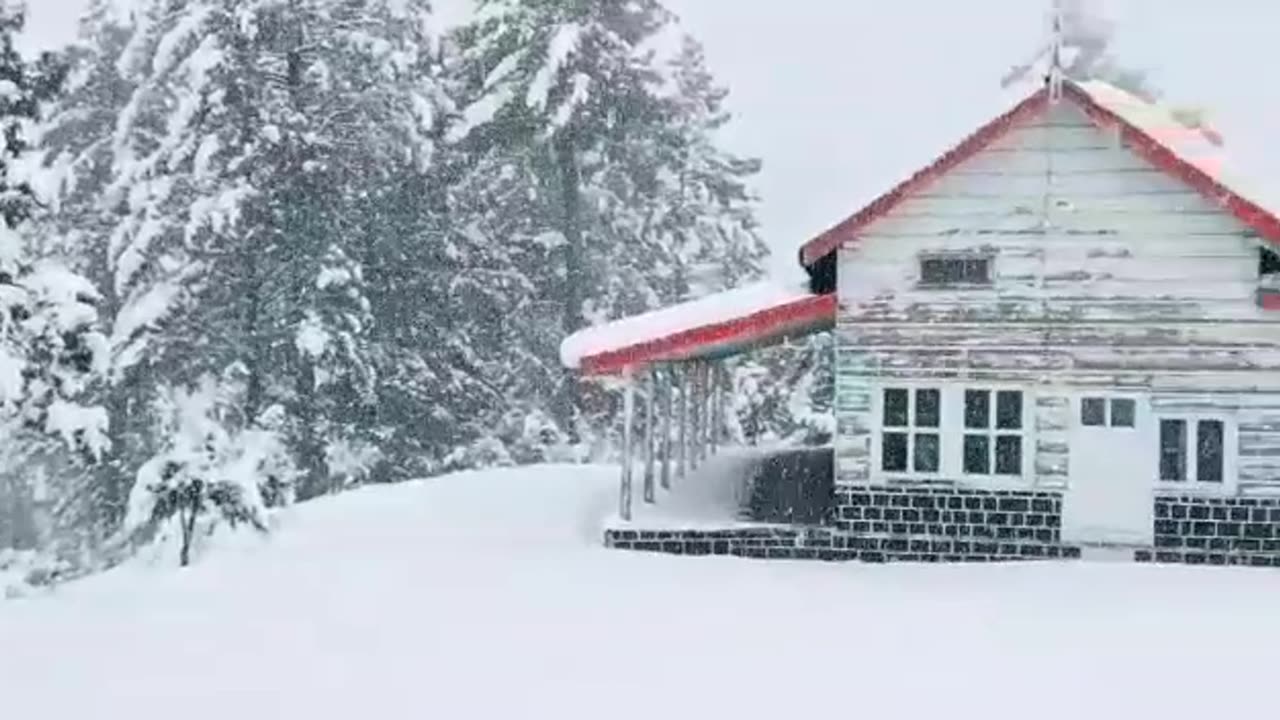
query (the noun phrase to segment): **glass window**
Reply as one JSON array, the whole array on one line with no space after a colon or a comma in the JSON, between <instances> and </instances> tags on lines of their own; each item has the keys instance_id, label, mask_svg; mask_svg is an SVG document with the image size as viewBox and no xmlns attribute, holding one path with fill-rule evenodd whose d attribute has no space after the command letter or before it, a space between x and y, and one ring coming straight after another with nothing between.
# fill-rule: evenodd
<instances>
[{"instance_id":1,"label":"glass window","mask_svg":"<svg viewBox=\"0 0 1280 720\"><path fill-rule=\"evenodd\" d=\"M1022 475L1022 456L1021 437L1017 435L1001 435L996 438L995 461L995 474L1000 475Z\"/></svg>"},{"instance_id":2,"label":"glass window","mask_svg":"<svg viewBox=\"0 0 1280 720\"><path fill-rule=\"evenodd\" d=\"M988 429L990 425L990 391L984 390L965 390L965 427L971 429Z\"/></svg>"},{"instance_id":3,"label":"glass window","mask_svg":"<svg viewBox=\"0 0 1280 720\"><path fill-rule=\"evenodd\" d=\"M940 423L941 394L939 389L918 389L915 394L915 427L939 427Z\"/></svg>"},{"instance_id":4,"label":"glass window","mask_svg":"<svg viewBox=\"0 0 1280 720\"><path fill-rule=\"evenodd\" d=\"M908 404L909 391L905 389L885 389L884 394L884 409L883 426L888 427L907 427L909 423Z\"/></svg>"},{"instance_id":5,"label":"glass window","mask_svg":"<svg viewBox=\"0 0 1280 720\"><path fill-rule=\"evenodd\" d=\"M1196 455L1197 481L1207 483L1222 483L1224 474L1224 423L1219 420L1200 420L1197 424L1197 442Z\"/></svg>"},{"instance_id":6,"label":"glass window","mask_svg":"<svg viewBox=\"0 0 1280 720\"><path fill-rule=\"evenodd\" d=\"M941 439L938 429L941 424L941 391L935 388L908 389L904 388L888 388L883 391L881 450L881 469L886 472L936 473L940 471Z\"/></svg>"},{"instance_id":7,"label":"glass window","mask_svg":"<svg viewBox=\"0 0 1280 720\"><path fill-rule=\"evenodd\" d=\"M965 473L985 475L990 473L990 442L988 436L968 434L964 438L964 452L963 465Z\"/></svg>"},{"instance_id":8,"label":"glass window","mask_svg":"<svg viewBox=\"0 0 1280 720\"><path fill-rule=\"evenodd\" d=\"M991 285L991 259L987 257L943 256L923 257L920 262L920 274L921 284L928 286L973 285Z\"/></svg>"},{"instance_id":9,"label":"glass window","mask_svg":"<svg viewBox=\"0 0 1280 720\"><path fill-rule=\"evenodd\" d=\"M1024 393L1014 390L965 390L965 432L963 446L963 469L966 474L1020 476L1023 472L1023 437L1021 432L1024 428Z\"/></svg>"},{"instance_id":10,"label":"glass window","mask_svg":"<svg viewBox=\"0 0 1280 720\"><path fill-rule=\"evenodd\" d=\"M999 391L997 395L997 402L996 425L997 429L1022 429L1022 393L1018 391Z\"/></svg>"},{"instance_id":11,"label":"glass window","mask_svg":"<svg viewBox=\"0 0 1280 720\"><path fill-rule=\"evenodd\" d=\"M1136 410L1136 402L1131 399L1118 398L1111 400L1110 409L1110 423L1111 427L1133 428L1135 426Z\"/></svg>"},{"instance_id":12,"label":"glass window","mask_svg":"<svg viewBox=\"0 0 1280 720\"><path fill-rule=\"evenodd\" d=\"M940 468L940 437L936 434L919 433L915 435L915 443L913 459L913 471L923 473L937 473Z\"/></svg>"},{"instance_id":13,"label":"glass window","mask_svg":"<svg viewBox=\"0 0 1280 720\"><path fill-rule=\"evenodd\" d=\"M907 465L909 434L902 432L884 432L882 436L882 466L885 471L894 472L902 472L907 470Z\"/></svg>"},{"instance_id":14,"label":"glass window","mask_svg":"<svg viewBox=\"0 0 1280 720\"><path fill-rule=\"evenodd\" d=\"M1181 482L1192 479L1199 483L1221 485L1225 480L1226 455L1229 451L1225 435L1226 429L1224 420L1208 418L1202 419L1161 418L1159 422L1160 434L1159 457L1159 476L1162 481Z\"/></svg>"},{"instance_id":15,"label":"glass window","mask_svg":"<svg viewBox=\"0 0 1280 720\"><path fill-rule=\"evenodd\" d=\"M1179 419L1161 419L1160 424L1160 455L1159 459L1160 473L1160 479L1166 481L1184 481L1186 477L1186 462L1187 442L1186 421Z\"/></svg>"},{"instance_id":16,"label":"glass window","mask_svg":"<svg viewBox=\"0 0 1280 720\"><path fill-rule=\"evenodd\" d=\"M1104 398L1083 398L1081 402L1081 424L1084 426L1106 426L1106 403Z\"/></svg>"}]
</instances>

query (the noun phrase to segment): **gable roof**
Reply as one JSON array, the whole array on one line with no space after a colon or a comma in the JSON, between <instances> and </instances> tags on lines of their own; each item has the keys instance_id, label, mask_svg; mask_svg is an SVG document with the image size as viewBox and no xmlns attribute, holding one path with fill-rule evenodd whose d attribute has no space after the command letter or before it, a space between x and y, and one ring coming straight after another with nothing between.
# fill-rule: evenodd
<instances>
[{"instance_id":1,"label":"gable roof","mask_svg":"<svg viewBox=\"0 0 1280 720\"><path fill-rule=\"evenodd\" d=\"M1142 102L1105 83L1079 83L1068 80L1063 83L1063 98L1079 107L1098 128L1118 131L1124 144L1146 160L1222 207L1270 243L1280 246L1280 220L1275 213L1243 195L1238 182L1228 185L1218 173L1198 162L1183 149L1166 140L1158 139L1154 128L1134 111ZM995 142L1020 123L1047 110L1049 103L1048 87L1043 87L1024 99L1010 110L984 125L936 160L847 218L806 243L800 253L802 265L808 267L839 248L845 242L854 240L867 226L891 212L898 204ZM1211 131L1202 131L1210 143L1216 139Z\"/></svg>"}]
</instances>

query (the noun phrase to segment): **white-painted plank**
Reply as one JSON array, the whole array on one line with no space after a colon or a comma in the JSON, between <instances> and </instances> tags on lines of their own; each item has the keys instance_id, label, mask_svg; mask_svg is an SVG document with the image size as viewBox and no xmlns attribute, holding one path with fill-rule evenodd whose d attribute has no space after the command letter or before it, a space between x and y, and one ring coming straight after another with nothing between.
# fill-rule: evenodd
<instances>
[{"instance_id":1,"label":"white-painted plank","mask_svg":"<svg viewBox=\"0 0 1280 720\"><path fill-rule=\"evenodd\" d=\"M963 234L976 235L999 235L1011 233L1042 234L1048 236L1070 237L1104 233L1114 235L1129 233L1151 237L1162 237L1173 241L1182 233L1195 235L1218 234L1253 235L1252 231L1237 220L1211 205L1199 202L1199 196L1184 196L1196 208L1165 208L1155 213L1134 207L1109 203L1112 207L1052 212L1047 230L1038 211L1018 212L996 209L984 212L963 208L963 213L925 215L896 213L872 224L859 234L856 247L868 245L870 240L878 238L925 237Z\"/></svg>"}]
</instances>

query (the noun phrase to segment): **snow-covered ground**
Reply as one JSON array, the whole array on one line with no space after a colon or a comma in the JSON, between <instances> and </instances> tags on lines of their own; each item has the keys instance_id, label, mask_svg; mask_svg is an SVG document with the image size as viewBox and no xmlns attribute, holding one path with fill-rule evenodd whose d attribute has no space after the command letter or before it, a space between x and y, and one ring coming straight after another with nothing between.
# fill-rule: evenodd
<instances>
[{"instance_id":1,"label":"snow-covered ground","mask_svg":"<svg viewBox=\"0 0 1280 720\"><path fill-rule=\"evenodd\" d=\"M1065 563L988 566L831 565L631 554L599 548L598 529L613 511L615 475L610 468L542 467L453 477L396 487L370 489L294 508L272 540L223 548L192 569L128 568L62 588L51 595L0 603L0 713L7 718L253 719L524 718L796 718L812 716L891 718L1204 718L1268 712L1280 645L1280 573L1264 570Z\"/></svg>"}]
</instances>

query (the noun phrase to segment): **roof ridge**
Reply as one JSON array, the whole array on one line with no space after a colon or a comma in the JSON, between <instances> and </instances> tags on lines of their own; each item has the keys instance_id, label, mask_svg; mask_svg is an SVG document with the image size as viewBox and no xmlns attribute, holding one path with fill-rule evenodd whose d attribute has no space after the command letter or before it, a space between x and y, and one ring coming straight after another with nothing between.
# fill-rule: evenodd
<instances>
[{"instance_id":1,"label":"roof ridge","mask_svg":"<svg viewBox=\"0 0 1280 720\"><path fill-rule=\"evenodd\" d=\"M824 231L803 245L800 254L801 264L807 267L839 248L844 242L855 239L859 231L888 213L907 197L977 154L1008 132L1015 123L1048 109L1049 93L1046 85L1038 89L1013 107L975 130L938 158L840 222ZM1134 151L1162 170L1223 207L1227 211L1271 242L1280 244L1280 219L1273 213L1193 164L1167 145L1097 100L1077 80L1066 78L1063 82L1063 97L1079 106L1097 127L1119 127L1123 139Z\"/></svg>"}]
</instances>

